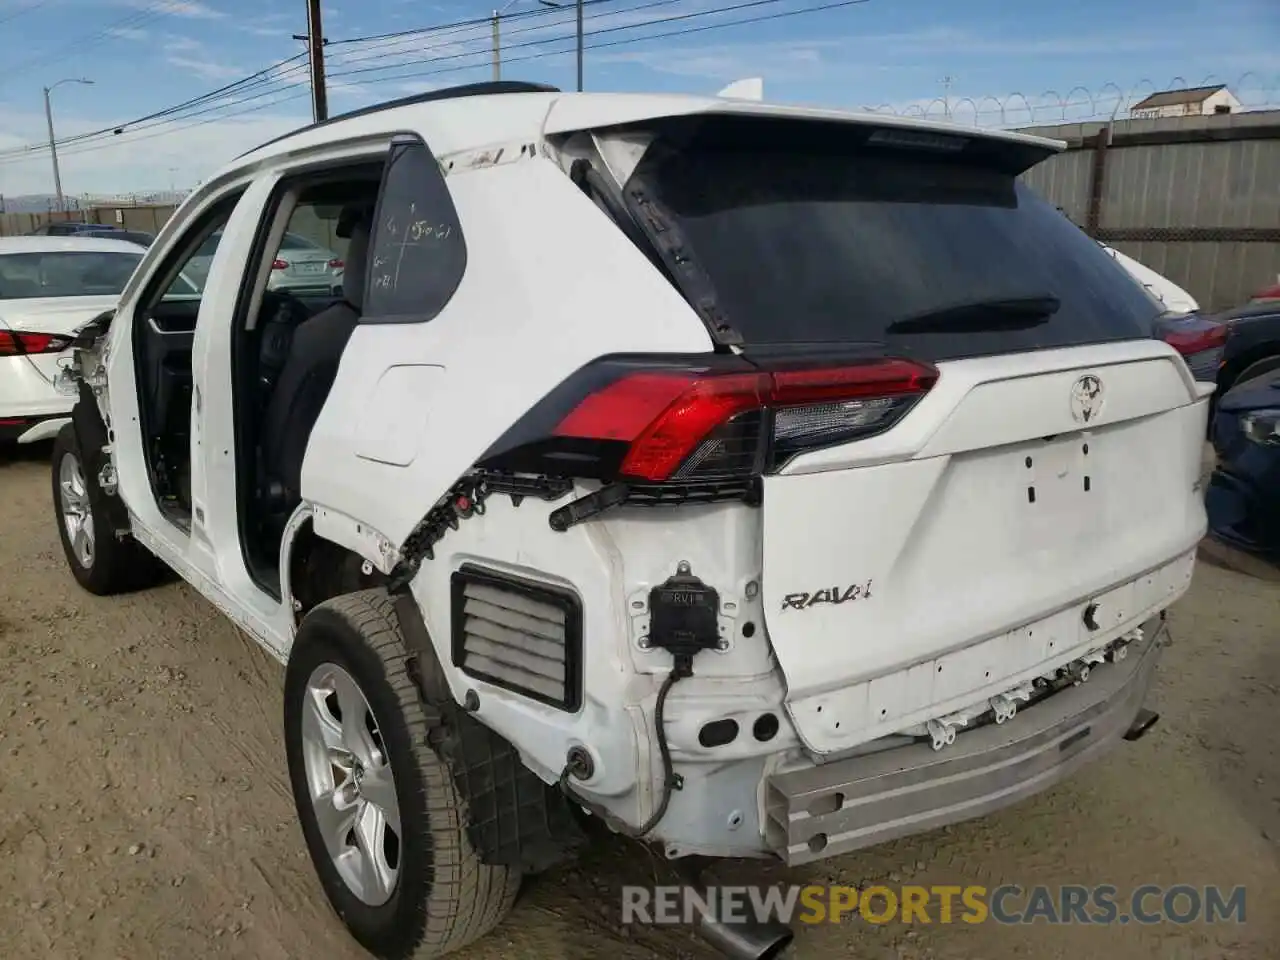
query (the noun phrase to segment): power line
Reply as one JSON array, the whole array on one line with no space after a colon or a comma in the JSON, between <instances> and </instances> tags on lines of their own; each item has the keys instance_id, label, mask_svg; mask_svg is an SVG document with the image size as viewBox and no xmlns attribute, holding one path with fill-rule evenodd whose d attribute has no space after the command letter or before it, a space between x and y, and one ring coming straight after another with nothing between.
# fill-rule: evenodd
<instances>
[{"instance_id":1,"label":"power line","mask_svg":"<svg viewBox=\"0 0 1280 960\"><path fill-rule=\"evenodd\" d=\"M532 32L549 30L572 23L577 15L570 5L563 8L541 8L522 15L519 19L569 14L562 19L518 28L504 33L505 37L516 36ZM685 0L651 0L638 5L616 10L601 11L584 17L587 21L619 16L647 9L685 2ZM387 57L387 52L373 53L369 47L329 61L331 66L347 66ZM440 34L432 29L415 30L415 37L403 36L395 42L402 42L422 36L433 44L449 36L458 34L461 30L449 29ZM482 27L487 31L492 23L492 17L468 22L465 29L473 30ZM415 63L421 61L403 60L397 63L383 65L384 70ZM480 36L474 36L458 42L489 40L487 32ZM608 0L585 0L583 7L590 7ZM504 40L502 52L517 47L521 44L510 45ZM392 56L408 54L408 49L391 52ZM502 20L517 19L516 15L504 15ZM558 38L548 38L542 42L551 42ZM464 56L472 54L466 53L454 56ZM486 55L491 55L491 51L486 50ZM371 71L378 68L365 68Z\"/></svg>"},{"instance_id":2,"label":"power line","mask_svg":"<svg viewBox=\"0 0 1280 960\"><path fill-rule=\"evenodd\" d=\"M143 129L195 107L210 103L261 85L278 82L302 71L302 66L296 63L306 57L306 53L301 53L270 65L253 74L186 101L125 122L70 136L57 140L57 146L72 145L88 140L117 135L142 125ZM0 152L0 159L38 155L48 149L48 143L34 143ZM204 109L189 115L198 115L219 108L221 104L213 103ZM242 101L231 101L230 106Z\"/></svg>"},{"instance_id":3,"label":"power line","mask_svg":"<svg viewBox=\"0 0 1280 960\"><path fill-rule=\"evenodd\" d=\"M152 122L142 125L135 121L128 125L136 133L159 127L166 128L140 136L130 136L118 142L121 146L156 137L174 134L210 123L223 121L265 109L306 96L309 91L304 88L253 106L189 123L182 122L198 116L246 104L281 93L291 85L279 82L286 76L287 72L264 83L275 85L235 100L206 103L202 108L180 117L173 115L177 107L157 112ZM763 22L864 4L870 0L834 0L827 3L634 37L627 37L585 45L585 49L603 49L683 36L717 29ZM591 31L591 36L647 27L657 24L686 21L697 17L771 5L784 0L747 0L739 3L711 9ZM453 65L435 69L375 78L365 81L368 85L477 69L481 63ZM470 53L454 54L383 66L382 71L399 67L452 61L464 56L488 56L486 51L479 50ZM93 152L114 147L117 142L74 144L68 155ZM570 51L552 51L507 58L506 62L529 61ZM532 47L570 40L567 36L522 42L513 47ZM24 159L36 151L16 156L0 154L0 163ZM618 12L624 13L659 5L665 0L650 0L652 2ZM332 78L371 71L362 69L332 74ZM281 64L263 70L252 76L263 77ZM249 78L226 86L230 88L244 84ZM215 91L198 99L213 99ZM230 94L245 92L238 88ZM303 54L289 59L299 60Z\"/></svg>"},{"instance_id":4,"label":"power line","mask_svg":"<svg viewBox=\"0 0 1280 960\"><path fill-rule=\"evenodd\" d=\"M96 45L111 37L113 30L135 28L160 16L166 12L163 6L157 7L148 7L107 24L96 31L86 35L67 39L61 48L21 61L5 65L5 76L9 78L15 77L35 66L39 66L59 58L64 58L68 47L73 48L77 54L83 51L86 47Z\"/></svg>"},{"instance_id":5,"label":"power line","mask_svg":"<svg viewBox=\"0 0 1280 960\"><path fill-rule=\"evenodd\" d=\"M295 75L300 71L283 71L277 76L269 76L272 72L306 58L307 54L303 52L195 98L125 122L59 139L56 145L60 147L118 133L156 119L173 116L180 112L230 93L238 93L251 86L261 86L285 80L291 73ZM402 42L415 36L433 34L449 35L490 22L488 18L475 18L431 27L416 28L393 34L374 35L333 41L325 46L349 45L398 38ZM36 155L48 150L48 143L38 142L0 152L0 159ZM507 20L523 20L552 16L562 11L541 7L528 11L520 11L503 17ZM155 13L144 11L107 26L99 34L105 33L141 16L149 18L164 12L163 7ZM585 5L604 3L611 0L586 0ZM279 90L278 86L272 90L265 90L259 95L266 96ZM353 62L338 57L337 63ZM233 106L243 101L232 101L225 106ZM661 0L663 4L680 0ZM190 116L209 112L204 110ZM51 0L38 0L45 4Z\"/></svg>"},{"instance_id":6,"label":"power line","mask_svg":"<svg viewBox=\"0 0 1280 960\"><path fill-rule=\"evenodd\" d=\"M734 26L765 22L787 17L865 4L871 0L838 0L833 2L755 17L750 17L661 33L588 45L585 49L596 49L681 36ZM589 32L592 37L669 23L681 22L703 17L778 4L788 0L743 0L738 3L630 24L602 28ZM331 75L334 79L408 66L441 62L476 55L475 53L457 53L416 61L404 61L398 64L336 72ZM389 82L451 72L456 69L471 69L470 66L381 77L369 82ZM508 46L506 50L543 45L568 39L559 37L526 41ZM540 55L509 58L504 55L504 62L518 62L536 58ZM651 5L660 5L659 0Z\"/></svg>"},{"instance_id":7,"label":"power line","mask_svg":"<svg viewBox=\"0 0 1280 960\"><path fill-rule=\"evenodd\" d=\"M304 52L270 65L248 76L232 82L195 98L125 122L59 139L56 144L59 148L119 134L123 131L136 132L160 125L154 121L168 118L183 120L272 95L292 85L292 80L302 75L304 65L297 62L307 59ZM38 155L48 150L48 143L39 142L0 151L0 161ZM404 31L398 36L419 35L441 31L456 33L460 27L489 22L483 19L445 24L437 28L422 28L412 31ZM558 11L540 8L531 12L511 15L510 19L527 19L552 15ZM219 103L230 95L261 87L256 96ZM658 0L622 11L628 12L680 0ZM328 45L356 43L381 37L366 37L334 42ZM605 3L610 0L586 0L591 4ZM207 104L206 109L194 110L190 108ZM400 64L389 64L389 68Z\"/></svg>"},{"instance_id":8,"label":"power line","mask_svg":"<svg viewBox=\"0 0 1280 960\"><path fill-rule=\"evenodd\" d=\"M492 15L466 19L443 24L408 29L389 33L332 41L331 46L337 46L409 39L417 35L434 34L441 32L454 32L462 29L487 26L492 22ZM508 22L550 15L556 12L556 8L539 7L500 15L501 19ZM610 0L584 0L584 6L593 6Z\"/></svg>"},{"instance_id":9,"label":"power line","mask_svg":"<svg viewBox=\"0 0 1280 960\"><path fill-rule=\"evenodd\" d=\"M35 2L20 8L5 16L0 18L0 25L24 15L35 11L47 5L52 0L35 0Z\"/></svg>"},{"instance_id":10,"label":"power line","mask_svg":"<svg viewBox=\"0 0 1280 960\"><path fill-rule=\"evenodd\" d=\"M304 86L282 97L238 111L189 123L131 137L127 141L85 144L67 151L65 155L89 154L109 149L115 146L131 145L138 142L159 137L172 135L211 123L220 122L263 110L290 101L297 100L310 95L310 89ZM0 158L0 164L14 161L11 159ZM166 123L176 123L181 121L166 121ZM249 98L238 103L248 102Z\"/></svg>"}]
</instances>

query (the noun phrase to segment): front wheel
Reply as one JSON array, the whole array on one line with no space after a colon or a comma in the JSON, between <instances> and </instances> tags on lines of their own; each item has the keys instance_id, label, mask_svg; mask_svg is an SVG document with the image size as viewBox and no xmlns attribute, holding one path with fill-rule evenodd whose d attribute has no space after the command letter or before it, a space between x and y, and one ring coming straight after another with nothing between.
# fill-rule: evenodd
<instances>
[{"instance_id":1,"label":"front wheel","mask_svg":"<svg viewBox=\"0 0 1280 960\"><path fill-rule=\"evenodd\" d=\"M384 590L368 590L328 600L309 611L299 628L286 672L284 706L285 744L295 805L309 853L329 902L357 941L379 958L424 960L449 954L488 933L511 909L520 883L519 870L482 864L466 837L466 809L446 764L427 745L429 724L408 666L409 656L390 597Z\"/></svg>"},{"instance_id":2,"label":"front wheel","mask_svg":"<svg viewBox=\"0 0 1280 960\"><path fill-rule=\"evenodd\" d=\"M83 588L96 595L110 595L149 586L160 579L163 569L157 559L129 536L118 536L110 521L106 495L94 477L87 475L75 427L70 423L63 426L55 438L52 455L52 495L54 511L64 555L74 577Z\"/></svg>"}]
</instances>

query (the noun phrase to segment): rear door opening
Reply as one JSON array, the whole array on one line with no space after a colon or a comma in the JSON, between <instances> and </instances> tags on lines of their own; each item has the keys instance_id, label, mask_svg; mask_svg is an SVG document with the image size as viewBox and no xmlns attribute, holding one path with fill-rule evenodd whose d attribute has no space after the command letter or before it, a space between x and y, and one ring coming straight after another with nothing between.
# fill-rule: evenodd
<instances>
[{"instance_id":1,"label":"rear door opening","mask_svg":"<svg viewBox=\"0 0 1280 960\"><path fill-rule=\"evenodd\" d=\"M804 740L818 752L837 751L928 716L930 708L989 693L1031 663L1050 662L1084 642L1073 626L1061 635L1036 637L1012 653L994 641L1185 555L1204 529L1204 511L1195 490L1207 406L1178 354L1153 338L1161 307L1088 237L1016 178L1049 151L1020 142L778 118L703 116L656 121L644 129L652 138L621 191L627 206L703 319L762 368L901 363L919 371L907 399L842 388L811 396L762 387L758 403L770 408L772 454L756 460L763 475L763 584L769 637L787 680L789 707ZM1110 607L1108 629L1125 626L1147 600L1132 591ZM973 648L961 675L938 676L948 655ZM892 417L871 409L882 398Z\"/></svg>"}]
</instances>

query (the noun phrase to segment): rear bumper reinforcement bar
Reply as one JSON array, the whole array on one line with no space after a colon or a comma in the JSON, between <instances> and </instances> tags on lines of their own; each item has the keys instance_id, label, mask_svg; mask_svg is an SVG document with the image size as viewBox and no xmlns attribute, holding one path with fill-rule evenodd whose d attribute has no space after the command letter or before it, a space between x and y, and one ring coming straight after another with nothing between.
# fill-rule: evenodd
<instances>
[{"instance_id":1,"label":"rear bumper reinforcement bar","mask_svg":"<svg viewBox=\"0 0 1280 960\"><path fill-rule=\"evenodd\" d=\"M791 865L817 860L986 814L1039 792L1106 752L1129 734L1141 712L1159 655L1163 624L1156 618L1144 625L1144 637L1127 658L1093 672L1090 679L1019 712L1014 722L991 724L961 733L954 745L937 754L926 742L772 775L765 782L765 840L772 852Z\"/></svg>"}]
</instances>

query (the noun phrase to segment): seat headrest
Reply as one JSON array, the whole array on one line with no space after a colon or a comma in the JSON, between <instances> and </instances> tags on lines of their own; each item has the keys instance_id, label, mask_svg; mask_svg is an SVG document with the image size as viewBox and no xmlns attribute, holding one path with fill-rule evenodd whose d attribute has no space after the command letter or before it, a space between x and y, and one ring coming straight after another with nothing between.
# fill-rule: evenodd
<instances>
[{"instance_id":1,"label":"seat headrest","mask_svg":"<svg viewBox=\"0 0 1280 960\"><path fill-rule=\"evenodd\" d=\"M343 297L356 310L362 310L365 290L370 234L370 223L366 220L361 220L352 224L344 265L342 285Z\"/></svg>"}]
</instances>

